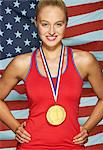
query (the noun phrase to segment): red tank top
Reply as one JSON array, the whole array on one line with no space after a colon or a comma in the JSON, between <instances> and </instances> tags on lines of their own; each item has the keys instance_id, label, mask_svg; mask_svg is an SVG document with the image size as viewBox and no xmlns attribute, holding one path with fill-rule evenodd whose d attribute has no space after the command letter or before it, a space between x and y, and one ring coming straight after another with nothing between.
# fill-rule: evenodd
<instances>
[{"instance_id":1,"label":"red tank top","mask_svg":"<svg viewBox=\"0 0 103 150\"><path fill-rule=\"evenodd\" d=\"M83 82L77 70L73 60L72 51L69 47L67 50L68 53L67 58L67 66L65 71L61 76L60 85L58 95L58 99L57 104L61 105L65 108L67 115L67 116L65 120L62 124L57 126L53 126L48 123L46 119L46 113L49 107L53 105L54 101L50 84L48 78L41 75L38 70L36 60L36 51L34 52L33 53L31 61L31 66L27 76L25 80L26 91L29 104L30 111L29 112L29 116L27 122L26 129L31 135L32 139L29 143L19 144L18 146L18 150L70 150L75 150L80 149L80 150L84 149L84 147L73 143L73 137L78 134L80 130L80 126L78 122L78 113L79 105L81 94ZM54 82L57 78L53 78Z\"/></svg>"}]
</instances>

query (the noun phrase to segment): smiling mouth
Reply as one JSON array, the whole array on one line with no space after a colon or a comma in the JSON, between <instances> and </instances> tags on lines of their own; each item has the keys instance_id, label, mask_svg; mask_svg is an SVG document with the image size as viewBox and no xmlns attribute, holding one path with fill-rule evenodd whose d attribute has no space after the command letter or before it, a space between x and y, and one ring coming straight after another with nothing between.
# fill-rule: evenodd
<instances>
[{"instance_id":1,"label":"smiling mouth","mask_svg":"<svg viewBox=\"0 0 103 150\"><path fill-rule=\"evenodd\" d=\"M57 37L58 36L47 36L46 38L50 41L55 41Z\"/></svg>"}]
</instances>

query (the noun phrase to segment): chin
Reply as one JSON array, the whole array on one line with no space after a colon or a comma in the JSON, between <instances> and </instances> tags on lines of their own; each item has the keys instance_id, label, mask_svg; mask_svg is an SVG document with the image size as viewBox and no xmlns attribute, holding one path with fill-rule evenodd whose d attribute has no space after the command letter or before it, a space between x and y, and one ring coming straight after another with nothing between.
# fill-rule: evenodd
<instances>
[{"instance_id":1,"label":"chin","mask_svg":"<svg viewBox=\"0 0 103 150\"><path fill-rule=\"evenodd\" d=\"M61 45L61 40L59 41L50 41L52 42L48 41L44 41L46 42L43 41L43 42L46 47L55 47L59 45Z\"/></svg>"}]
</instances>

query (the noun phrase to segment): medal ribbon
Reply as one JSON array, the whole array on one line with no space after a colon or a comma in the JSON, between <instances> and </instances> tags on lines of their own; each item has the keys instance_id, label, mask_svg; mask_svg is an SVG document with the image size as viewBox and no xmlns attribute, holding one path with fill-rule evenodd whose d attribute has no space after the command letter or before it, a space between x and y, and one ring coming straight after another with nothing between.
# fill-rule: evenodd
<instances>
[{"instance_id":1,"label":"medal ribbon","mask_svg":"<svg viewBox=\"0 0 103 150\"><path fill-rule=\"evenodd\" d=\"M48 76L49 80L52 90L55 102L57 101L57 99L59 88L61 74L62 70L63 62L64 50L64 46L62 45L60 57L58 69L58 71L56 83L56 88L54 85L50 71L47 63L46 58L43 51L41 47L40 46L40 51L43 62L46 72L47 76Z\"/></svg>"}]
</instances>

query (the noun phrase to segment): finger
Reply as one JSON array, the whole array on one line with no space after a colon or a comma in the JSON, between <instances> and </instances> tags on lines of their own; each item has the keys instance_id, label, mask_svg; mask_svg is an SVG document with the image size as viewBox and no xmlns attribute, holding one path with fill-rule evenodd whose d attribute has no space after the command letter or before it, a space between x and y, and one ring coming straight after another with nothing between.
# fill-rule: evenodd
<instances>
[{"instance_id":1,"label":"finger","mask_svg":"<svg viewBox=\"0 0 103 150\"><path fill-rule=\"evenodd\" d=\"M86 135L84 136L88 136L88 133L84 130L82 131L77 135L73 138L74 140L80 138L80 137Z\"/></svg>"},{"instance_id":2,"label":"finger","mask_svg":"<svg viewBox=\"0 0 103 150\"><path fill-rule=\"evenodd\" d=\"M31 136L24 128L20 127L19 127L17 131L15 132L21 135L22 133L26 135L27 137L31 137Z\"/></svg>"},{"instance_id":3,"label":"finger","mask_svg":"<svg viewBox=\"0 0 103 150\"><path fill-rule=\"evenodd\" d=\"M25 139L30 141L31 139L32 138L28 137L28 135L23 132L22 133L19 129L16 133L16 135L19 135L21 137L25 138Z\"/></svg>"},{"instance_id":4,"label":"finger","mask_svg":"<svg viewBox=\"0 0 103 150\"><path fill-rule=\"evenodd\" d=\"M73 139L74 142L80 141L88 137L88 135L86 133L84 134L78 138Z\"/></svg>"},{"instance_id":5,"label":"finger","mask_svg":"<svg viewBox=\"0 0 103 150\"><path fill-rule=\"evenodd\" d=\"M17 134L16 137L21 141L24 143L24 142L28 143L29 141L30 140L26 140L25 137L26 136L22 136L21 138L21 136Z\"/></svg>"},{"instance_id":6,"label":"finger","mask_svg":"<svg viewBox=\"0 0 103 150\"><path fill-rule=\"evenodd\" d=\"M18 137L14 138L20 143L25 143L18 138Z\"/></svg>"},{"instance_id":7,"label":"finger","mask_svg":"<svg viewBox=\"0 0 103 150\"><path fill-rule=\"evenodd\" d=\"M80 138L83 134L83 132L82 132L78 134L74 137L73 138L74 140Z\"/></svg>"},{"instance_id":8,"label":"finger","mask_svg":"<svg viewBox=\"0 0 103 150\"><path fill-rule=\"evenodd\" d=\"M84 144L88 142L88 141L89 140L85 139L77 142L74 143L77 144L84 145Z\"/></svg>"}]
</instances>

